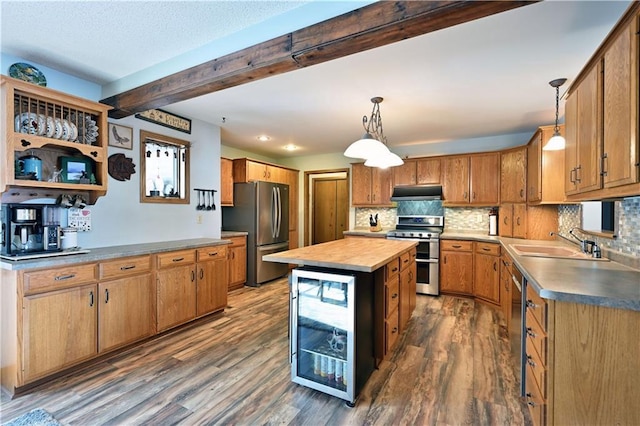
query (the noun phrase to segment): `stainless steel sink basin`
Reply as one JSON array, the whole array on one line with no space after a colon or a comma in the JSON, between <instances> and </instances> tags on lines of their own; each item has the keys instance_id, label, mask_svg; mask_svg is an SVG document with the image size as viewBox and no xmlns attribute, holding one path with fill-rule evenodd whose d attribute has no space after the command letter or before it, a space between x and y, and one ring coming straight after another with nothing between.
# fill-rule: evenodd
<instances>
[{"instance_id":1,"label":"stainless steel sink basin","mask_svg":"<svg viewBox=\"0 0 640 426\"><path fill-rule=\"evenodd\" d=\"M553 245L540 245L518 244L510 244L510 246L519 256L525 256L559 258L572 259L605 261L609 259L603 258L594 258L587 254L581 252L580 250L569 247Z\"/></svg>"}]
</instances>

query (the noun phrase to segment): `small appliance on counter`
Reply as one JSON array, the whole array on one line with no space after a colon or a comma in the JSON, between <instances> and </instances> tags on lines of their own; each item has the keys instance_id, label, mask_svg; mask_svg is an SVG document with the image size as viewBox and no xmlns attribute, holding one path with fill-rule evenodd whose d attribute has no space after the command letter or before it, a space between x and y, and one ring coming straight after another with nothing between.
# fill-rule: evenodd
<instances>
[{"instance_id":1,"label":"small appliance on counter","mask_svg":"<svg viewBox=\"0 0 640 426\"><path fill-rule=\"evenodd\" d=\"M492 236L496 236L498 233L497 229L498 217L498 208L495 207L490 209L489 216L489 235Z\"/></svg>"},{"instance_id":2,"label":"small appliance on counter","mask_svg":"<svg viewBox=\"0 0 640 426\"><path fill-rule=\"evenodd\" d=\"M3 204L1 211L1 239L0 254L4 257L16 257L41 253L61 252L59 217L59 207L54 205L30 204Z\"/></svg>"}]
</instances>

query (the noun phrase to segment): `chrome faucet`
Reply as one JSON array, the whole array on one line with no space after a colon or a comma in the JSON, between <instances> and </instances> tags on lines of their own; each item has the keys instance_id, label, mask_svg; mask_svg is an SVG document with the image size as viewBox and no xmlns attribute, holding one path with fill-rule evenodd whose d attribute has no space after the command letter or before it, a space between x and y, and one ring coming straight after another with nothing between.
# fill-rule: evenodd
<instances>
[{"instance_id":1,"label":"chrome faucet","mask_svg":"<svg viewBox=\"0 0 640 426\"><path fill-rule=\"evenodd\" d=\"M572 244L576 244L575 241L572 240L566 237L559 233L551 232L550 231L550 236L556 236L560 237L565 240ZM580 241L582 240L577 239ZM570 232L571 234L571 231Z\"/></svg>"},{"instance_id":2,"label":"chrome faucet","mask_svg":"<svg viewBox=\"0 0 640 426\"><path fill-rule=\"evenodd\" d=\"M576 240L580 243L579 245L583 253L592 255L592 257L597 258L601 258L601 250L595 241L585 239L581 239L574 234L574 229L581 230L578 228L571 228L568 233ZM577 244L574 241L558 233L550 232L550 236L556 235L573 244Z\"/></svg>"}]
</instances>

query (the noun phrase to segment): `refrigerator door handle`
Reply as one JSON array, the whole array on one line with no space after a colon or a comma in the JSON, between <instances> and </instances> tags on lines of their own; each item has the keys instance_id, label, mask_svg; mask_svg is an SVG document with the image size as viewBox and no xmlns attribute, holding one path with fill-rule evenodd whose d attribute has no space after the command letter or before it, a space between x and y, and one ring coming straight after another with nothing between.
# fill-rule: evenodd
<instances>
[{"instance_id":1,"label":"refrigerator door handle","mask_svg":"<svg viewBox=\"0 0 640 426\"><path fill-rule=\"evenodd\" d=\"M272 238L275 238L276 234L276 226L277 228L276 217L277 213L276 212L277 207L276 192L276 187L272 188L271 201L271 234Z\"/></svg>"},{"instance_id":2,"label":"refrigerator door handle","mask_svg":"<svg viewBox=\"0 0 640 426\"><path fill-rule=\"evenodd\" d=\"M278 213L277 226L276 237L280 236L281 227L282 211L282 203L281 196L280 187L277 187L277 199Z\"/></svg>"}]
</instances>

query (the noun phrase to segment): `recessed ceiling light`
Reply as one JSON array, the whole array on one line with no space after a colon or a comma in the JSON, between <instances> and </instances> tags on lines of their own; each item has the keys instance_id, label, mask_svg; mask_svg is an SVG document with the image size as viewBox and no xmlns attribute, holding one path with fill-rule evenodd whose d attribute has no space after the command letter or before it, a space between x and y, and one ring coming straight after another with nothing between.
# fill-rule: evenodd
<instances>
[{"instance_id":1,"label":"recessed ceiling light","mask_svg":"<svg viewBox=\"0 0 640 426\"><path fill-rule=\"evenodd\" d=\"M261 135L257 137L258 140L264 142L271 140L271 138L269 136L265 135Z\"/></svg>"},{"instance_id":2,"label":"recessed ceiling light","mask_svg":"<svg viewBox=\"0 0 640 426\"><path fill-rule=\"evenodd\" d=\"M289 144L285 146L284 145L284 149L289 151L293 151L299 148L295 145L293 144Z\"/></svg>"}]
</instances>

